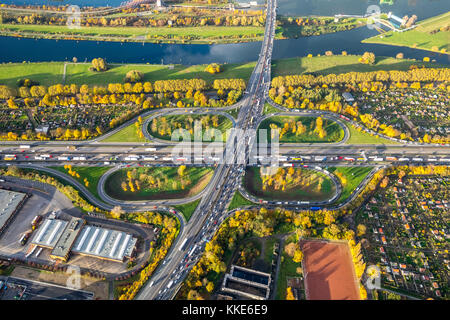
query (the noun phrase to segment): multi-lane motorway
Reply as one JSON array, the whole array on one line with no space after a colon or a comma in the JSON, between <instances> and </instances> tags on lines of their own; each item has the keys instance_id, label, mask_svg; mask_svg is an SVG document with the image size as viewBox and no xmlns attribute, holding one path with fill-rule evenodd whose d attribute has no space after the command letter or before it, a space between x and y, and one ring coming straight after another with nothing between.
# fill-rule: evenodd
<instances>
[{"instance_id":1,"label":"multi-lane motorway","mask_svg":"<svg viewBox=\"0 0 450 320\"><path fill-rule=\"evenodd\" d=\"M176 243L166 257L162 265L157 269L150 282L138 294L137 299L168 299L173 297L181 282L191 266L198 258L198 254L202 251L202 247L225 217L226 208L239 183L249 154L248 150L252 148L252 139L238 139L235 132L228 138L224 156L229 164L222 163L217 166L213 180L210 184L210 190L203 196L201 201ZM276 15L276 0L268 0L265 36L258 61L248 83L248 88L237 118L236 125L237 129L249 129L256 125L255 117L261 117L264 99L270 80L270 66L275 29Z\"/></svg>"},{"instance_id":2,"label":"multi-lane motorway","mask_svg":"<svg viewBox=\"0 0 450 320\"><path fill-rule=\"evenodd\" d=\"M173 298L188 272L202 254L205 243L210 240L216 230L224 219L234 212L227 212L227 207L239 186L247 164L254 163L258 165L276 162L286 166L371 165L377 168L393 163L410 164L449 164L450 148L446 146L417 144L349 145L345 144L349 135L347 127L343 124L344 120L331 113L316 110L307 112L303 110L296 112L282 108L269 99L268 101L287 115L326 116L340 124L345 133L344 139L338 143L320 144L315 143L307 144L279 143L279 153L272 155L270 147L265 157L251 155L251 150L258 144L249 136L240 136L238 130L256 129L260 123L270 115L263 115L263 109L267 96L271 78L271 64L273 43L275 34L277 0L268 0L265 35L258 61L249 80L244 97L234 106L219 108L209 113L224 115L232 121L234 127L225 144L202 143L199 150L210 150L213 145L216 152L214 156L189 152L179 156L173 156L174 143L155 139L146 134L151 143L108 143L101 141L135 121L129 121L101 137L88 141L77 141L3 142L0 147L1 165L15 164L26 167L43 169L55 175L63 175L47 166L65 164L101 166L112 166L110 172L126 166L141 166L176 165L193 162L197 165L206 165L215 166L214 174L209 184L195 199L201 198L200 203L188 222L177 212L174 212L182 222L180 233L176 241L151 278L137 295L137 299L169 299ZM86 188L75 180L71 180L88 198L96 206L109 210L115 205L120 205L127 211L134 211L154 209L168 210L168 206L192 201L194 198L173 201L123 202L118 201L107 196L102 188L107 175L100 180L98 193L102 201L92 196ZM143 126L145 129L152 118L164 114L178 114L184 112L176 109L151 110L141 116L147 117ZM223 111L240 107L236 120ZM187 113L204 113L204 108L183 110ZM343 205L351 200L357 195L357 189ZM362 183L367 182L376 169Z\"/></svg>"}]
</instances>

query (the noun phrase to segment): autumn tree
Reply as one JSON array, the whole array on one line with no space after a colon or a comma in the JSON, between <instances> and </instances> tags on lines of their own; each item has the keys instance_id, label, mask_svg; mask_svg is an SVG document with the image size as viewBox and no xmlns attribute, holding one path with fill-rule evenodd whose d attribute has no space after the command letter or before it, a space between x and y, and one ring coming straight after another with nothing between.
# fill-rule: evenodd
<instances>
[{"instance_id":1,"label":"autumn tree","mask_svg":"<svg viewBox=\"0 0 450 320\"><path fill-rule=\"evenodd\" d=\"M111 211L111 213L110 211L112 217L116 219L120 219L121 215L125 213L125 212L122 208L121 206L115 206Z\"/></svg>"},{"instance_id":2,"label":"autumn tree","mask_svg":"<svg viewBox=\"0 0 450 320\"><path fill-rule=\"evenodd\" d=\"M133 83L142 81L143 79L143 73L137 70L131 70L127 72L125 78L125 82L129 82Z\"/></svg>"}]
</instances>

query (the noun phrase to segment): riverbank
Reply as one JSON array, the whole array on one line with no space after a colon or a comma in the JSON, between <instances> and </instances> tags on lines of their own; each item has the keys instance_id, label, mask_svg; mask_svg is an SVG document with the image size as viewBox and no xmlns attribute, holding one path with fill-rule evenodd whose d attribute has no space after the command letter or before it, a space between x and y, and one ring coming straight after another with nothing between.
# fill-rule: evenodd
<instances>
[{"instance_id":1,"label":"riverbank","mask_svg":"<svg viewBox=\"0 0 450 320\"><path fill-rule=\"evenodd\" d=\"M341 18L335 21L335 17L327 16L281 16L277 18L281 35L283 39L295 39L300 37L317 36L332 33L351 30L355 28L365 26L367 23L367 18Z\"/></svg>"},{"instance_id":2,"label":"riverbank","mask_svg":"<svg viewBox=\"0 0 450 320\"><path fill-rule=\"evenodd\" d=\"M418 23L416 28L403 32L397 32L389 31L379 35L363 40L363 43L383 44L395 46L406 47L425 50L449 55L450 45L449 41L450 37L450 12L448 12L443 14L424 20Z\"/></svg>"},{"instance_id":3,"label":"riverbank","mask_svg":"<svg viewBox=\"0 0 450 320\"><path fill-rule=\"evenodd\" d=\"M223 44L253 42L262 41L264 37L264 26L214 26L172 27L168 26L158 27L137 27L127 26L123 27L99 26L81 27L76 29L61 25L13 24L2 23L0 27L0 36L20 37L38 39L93 41L157 43L180 44ZM367 19L363 18L344 18L334 22L334 17L324 16L298 17L282 17L277 20L279 25L276 30L275 39L279 40L292 39L303 37L315 36L349 30L366 25Z\"/></svg>"},{"instance_id":4,"label":"riverbank","mask_svg":"<svg viewBox=\"0 0 450 320\"><path fill-rule=\"evenodd\" d=\"M220 44L262 41L264 36L264 27L244 26L220 26L184 27L81 27L78 29L70 29L66 26L37 25L0 24L0 36L22 37L25 38L61 40L79 40L125 42L158 43L183 44Z\"/></svg>"}]
</instances>

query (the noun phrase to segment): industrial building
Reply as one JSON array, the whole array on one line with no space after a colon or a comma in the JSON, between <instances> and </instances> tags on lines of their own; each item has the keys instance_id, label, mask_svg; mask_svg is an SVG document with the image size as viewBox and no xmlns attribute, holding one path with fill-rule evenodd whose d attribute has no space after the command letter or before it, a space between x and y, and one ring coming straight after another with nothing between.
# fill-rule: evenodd
<instances>
[{"instance_id":1,"label":"industrial building","mask_svg":"<svg viewBox=\"0 0 450 320\"><path fill-rule=\"evenodd\" d=\"M70 254L73 253L103 259L118 262L123 262L125 258L131 257L134 251L136 245L137 239L130 234L123 232L104 228L85 225L85 220L80 218L72 218L69 222L54 218L46 218L32 241L33 245L51 249L50 258L57 260L61 260L65 262L69 259Z\"/></svg>"},{"instance_id":2,"label":"industrial building","mask_svg":"<svg viewBox=\"0 0 450 320\"><path fill-rule=\"evenodd\" d=\"M18 212L23 205L27 197L27 195L23 193L16 192L0 189L0 234L2 233L15 214Z\"/></svg>"},{"instance_id":3,"label":"industrial building","mask_svg":"<svg viewBox=\"0 0 450 320\"><path fill-rule=\"evenodd\" d=\"M223 281L221 291L221 299L223 299L227 296L233 299L243 299L266 300L269 298L270 292L270 287L272 279L270 274L251 269L246 268L235 265L231 265L230 273L226 274Z\"/></svg>"}]
</instances>

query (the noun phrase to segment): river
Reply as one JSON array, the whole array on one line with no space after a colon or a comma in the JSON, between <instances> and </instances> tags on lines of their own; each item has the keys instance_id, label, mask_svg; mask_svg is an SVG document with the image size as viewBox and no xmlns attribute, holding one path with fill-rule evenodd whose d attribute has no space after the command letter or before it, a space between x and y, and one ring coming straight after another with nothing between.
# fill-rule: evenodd
<instances>
[{"instance_id":1,"label":"river","mask_svg":"<svg viewBox=\"0 0 450 320\"><path fill-rule=\"evenodd\" d=\"M242 63L256 60L261 46L261 42L251 43L206 45L166 44L108 42L61 40L32 39L8 37L0 37L0 62L45 61L70 61L73 57L77 57L78 61L89 61L96 57L104 57L108 62L125 63L162 63L167 64L178 63L188 65L216 62L221 63ZM422 50L375 44L362 44L361 40L376 35L377 31L362 27L354 30L304 38L275 41L274 46L273 58L278 59L299 56L323 54L326 50L332 50L336 55L344 50L351 54L361 54L365 51L374 52L376 56L394 56L401 51L406 58L422 59L428 56L440 63L450 64L450 59L448 55L441 55ZM378 1L350 0L279 0L279 14L304 15L365 14L369 5L380 3ZM381 5L381 11L385 12L390 11L399 16L417 14L420 20L449 11L450 5L449 0L396 0L394 5ZM117 0L84 0L62 1L20 0L13 3L49 4L64 3L83 5L116 5L122 2ZM2 3L13 2L9 0Z\"/></svg>"}]
</instances>

